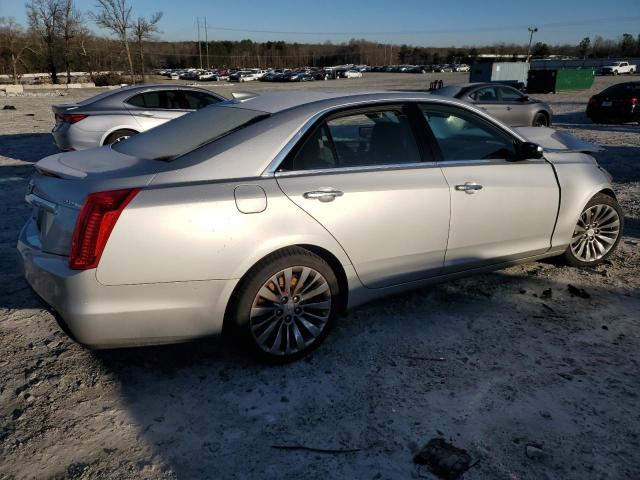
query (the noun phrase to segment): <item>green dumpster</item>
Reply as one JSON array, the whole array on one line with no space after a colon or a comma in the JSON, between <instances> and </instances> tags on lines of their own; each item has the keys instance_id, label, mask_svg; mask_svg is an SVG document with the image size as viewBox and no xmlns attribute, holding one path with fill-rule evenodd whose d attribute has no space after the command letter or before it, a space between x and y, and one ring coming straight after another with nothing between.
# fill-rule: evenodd
<instances>
[{"instance_id":1,"label":"green dumpster","mask_svg":"<svg viewBox=\"0 0 640 480\"><path fill-rule=\"evenodd\" d=\"M594 79L594 71L591 69L558 69L557 72L555 87L555 91L568 91L589 89L593 85Z\"/></svg>"}]
</instances>

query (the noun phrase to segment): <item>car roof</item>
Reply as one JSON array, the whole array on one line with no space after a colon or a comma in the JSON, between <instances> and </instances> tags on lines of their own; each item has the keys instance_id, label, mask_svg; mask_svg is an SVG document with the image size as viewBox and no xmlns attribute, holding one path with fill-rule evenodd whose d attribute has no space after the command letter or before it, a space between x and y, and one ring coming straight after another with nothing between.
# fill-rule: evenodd
<instances>
[{"instance_id":1,"label":"car roof","mask_svg":"<svg viewBox=\"0 0 640 480\"><path fill-rule=\"evenodd\" d=\"M195 86L191 86L179 84L146 84L142 85L138 85L126 86L104 92L77 103L83 106L92 106L100 103L101 106L118 104L135 94L139 92L155 91L160 90L184 90L201 91L210 94L219 98L224 99L221 95L209 90Z\"/></svg>"},{"instance_id":2,"label":"car roof","mask_svg":"<svg viewBox=\"0 0 640 480\"><path fill-rule=\"evenodd\" d=\"M242 97L224 103L236 103L239 107L273 114L294 108L307 106L314 107L319 111L323 109L349 105L355 103L373 101L406 101L418 99L429 100L433 98L426 92L414 91L393 92L389 91L358 91L354 92L344 91L304 91L277 91L258 94L244 93ZM238 92L234 95L241 96Z\"/></svg>"}]
</instances>

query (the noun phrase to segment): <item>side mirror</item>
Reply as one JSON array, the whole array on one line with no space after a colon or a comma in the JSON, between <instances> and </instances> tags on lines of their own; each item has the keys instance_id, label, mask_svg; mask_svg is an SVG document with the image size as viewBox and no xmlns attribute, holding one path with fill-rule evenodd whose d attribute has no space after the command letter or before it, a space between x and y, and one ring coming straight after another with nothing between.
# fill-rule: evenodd
<instances>
[{"instance_id":1,"label":"side mirror","mask_svg":"<svg viewBox=\"0 0 640 480\"><path fill-rule=\"evenodd\" d=\"M524 103L524 102L528 102L530 100L529 96L525 95L523 95L520 100L520 101Z\"/></svg>"},{"instance_id":2,"label":"side mirror","mask_svg":"<svg viewBox=\"0 0 640 480\"><path fill-rule=\"evenodd\" d=\"M517 160L538 159L543 158L543 148L539 145L535 143L529 142L524 142L519 145L518 151Z\"/></svg>"}]
</instances>

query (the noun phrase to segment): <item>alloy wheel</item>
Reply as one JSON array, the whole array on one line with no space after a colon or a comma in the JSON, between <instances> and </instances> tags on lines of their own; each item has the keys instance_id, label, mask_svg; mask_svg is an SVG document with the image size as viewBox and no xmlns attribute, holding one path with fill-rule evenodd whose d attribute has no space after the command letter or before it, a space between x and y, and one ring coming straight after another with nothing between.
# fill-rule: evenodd
<instances>
[{"instance_id":1,"label":"alloy wheel","mask_svg":"<svg viewBox=\"0 0 640 480\"><path fill-rule=\"evenodd\" d=\"M605 256L615 244L620 232L620 219L617 211L609 205L599 204L587 208L581 215L575 228L571 244L571 251L576 258L584 262L593 262Z\"/></svg>"},{"instance_id":2,"label":"alloy wheel","mask_svg":"<svg viewBox=\"0 0 640 480\"><path fill-rule=\"evenodd\" d=\"M251 306L250 319L250 330L257 344L263 351L275 355L284 356L297 353L314 343L326 327L330 318L332 297L329 284L322 274L312 268L304 266L293 266L280 271L268 279L258 291Z\"/></svg>"}]
</instances>

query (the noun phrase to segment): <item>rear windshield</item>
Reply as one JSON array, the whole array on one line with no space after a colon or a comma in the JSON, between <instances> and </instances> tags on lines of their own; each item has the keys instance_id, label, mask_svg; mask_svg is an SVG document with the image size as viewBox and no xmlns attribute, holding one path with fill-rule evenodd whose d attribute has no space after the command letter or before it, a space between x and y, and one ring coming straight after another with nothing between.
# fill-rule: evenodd
<instances>
[{"instance_id":1,"label":"rear windshield","mask_svg":"<svg viewBox=\"0 0 640 480\"><path fill-rule=\"evenodd\" d=\"M188 114L113 145L112 148L120 153L142 159L169 161L192 151L221 137L268 117L269 113L241 108L226 102L207 107L193 113Z\"/></svg>"},{"instance_id":2,"label":"rear windshield","mask_svg":"<svg viewBox=\"0 0 640 480\"><path fill-rule=\"evenodd\" d=\"M449 97L454 97L459 94L462 90L461 86L457 86L453 85L454 86L448 86L435 90L429 93L435 95Z\"/></svg>"},{"instance_id":3,"label":"rear windshield","mask_svg":"<svg viewBox=\"0 0 640 480\"><path fill-rule=\"evenodd\" d=\"M634 95L640 93L640 82L628 82L630 83L625 83L614 85L608 88L601 92L602 95L626 95L624 94Z\"/></svg>"}]
</instances>

